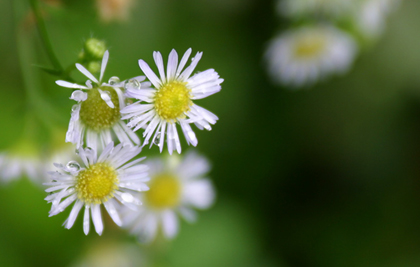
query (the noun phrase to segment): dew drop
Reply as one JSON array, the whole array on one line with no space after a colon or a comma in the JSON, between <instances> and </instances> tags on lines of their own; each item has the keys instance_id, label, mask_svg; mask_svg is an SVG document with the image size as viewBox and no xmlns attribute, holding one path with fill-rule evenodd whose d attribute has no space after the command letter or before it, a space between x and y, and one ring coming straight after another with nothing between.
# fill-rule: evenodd
<instances>
[{"instance_id":1,"label":"dew drop","mask_svg":"<svg viewBox=\"0 0 420 267\"><path fill-rule=\"evenodd\" d=\"M158 132L156 133L156 137L155 137L153 142L154 144L159 146L160 144L161 134L162 133Z\"/></svg>"},{"instance_id":2,"label":"dew drop","mask_svg":"<svg viewBox=\"0 0 420 267\"><path fill-rule=\"evenodd\" d=\"M78 162L74 161L69 161L66 166L68 170L75 172L80 170L80 166Z\"/></svg>"},{"instance_id":3,"label":"dew drop","mask_svg":"<svg viewBox=\"0 0 420 267\"><path fill-rule=\"evenodd\" d=\"M87 147L84 149L86 157L89 159L93 158L94 154L94 150L90 147Z\"/></svg>"},{"instance_id":4,"label":"dew drop","mask_svg":"<svg viewBox=\"0 0 420 267\"><path fill-rule=\"evenodd\" d=\"M71 110L73 111L71 112L75 112L79 107L78 103L77 105L76 103L75 105L73 105Z\"/></svg>"},{"instance_id":5,"label":"dew drop","mask_svg":"<svg viewBox=\"0 0 420 267\"><path fill-rule=\"evenodd\" d=\"M127 193L123 193L122 192L121 197L124 202L132 203L134 201L134 197L131 194Z\"/></svg>"},{"instance_id":6,"label":"dew drop","mask_svg":"<svg viewBox=\"0 0 420 267\"><path fill-rule=\"evenodd\" d=\"M140 82L135 79L131 79L126 81L124 87L126 90L131 89L140 89L141 87L141 86Z\"/></svg>"},{"instance_id":7,"label":"dew drop","mask_svg":"<svg viewBox=\"0 0 420 267\"><path fill-rule=\"evenodd\" d=\"M118 77L114 76L110 78L108 82L110 85L114 85L120 82L120 79Z\"/></svg>"}]
</instances>

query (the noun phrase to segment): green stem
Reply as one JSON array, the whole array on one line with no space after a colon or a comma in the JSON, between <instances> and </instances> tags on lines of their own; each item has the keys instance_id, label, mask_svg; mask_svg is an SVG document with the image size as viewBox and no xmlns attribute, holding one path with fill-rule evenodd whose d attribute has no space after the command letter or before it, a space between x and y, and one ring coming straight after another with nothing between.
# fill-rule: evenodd
<instances>
[{"instance_id":1,"label":"green stem","mask_svg":"<svg viewBox=\"0 0 420 267\"><path fill-rule=\"evenodd\" d=\"M54 67L58 72L63 73L63 69L53 51L51 43L49 39L44 20L43 19L42 15L39 9L38 2L37 0L29 0L32 10L35 16L37 27L42 41L49 58L51 62Z\"/></svg>"},{"instance_id":2,"label":"green stem","mask_svg":"<svg viewBox=\"0 0 420 267\"><path fill-rule=\"evenodd\" d=\"M36 69L28 62L35 62L35 52L32 45L33 41L26 31L16 23L16 37L19 61L23 80L26 97L26 102L27 112L31 113L41 121L45 125L50 128L54 127L57 123L61 123L63 119L50 103L45 100L40 90L42 87L41 82ZM21 1L16 1L14 4L15 17L18 19L23 8L19 3Z\"/></svg>"}]
</instances>

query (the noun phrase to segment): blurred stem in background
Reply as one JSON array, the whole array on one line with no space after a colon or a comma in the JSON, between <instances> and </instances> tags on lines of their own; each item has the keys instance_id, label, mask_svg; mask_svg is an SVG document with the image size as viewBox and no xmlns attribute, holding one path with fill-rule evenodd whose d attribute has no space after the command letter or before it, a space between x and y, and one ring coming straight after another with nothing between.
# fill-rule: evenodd
<instances>
[{"instance_id":1,"label":"blurred stem in background","mask_svg":"<svg viewBox=\"0 0 420 267\"><path fill-rule=\"evenodd\" d=\"M44 47L51 62L54 68L54 71L61 75L63 73L63 69L57 58L54 53L51 43L49 39L44 20L43 19L39 8L38 1L36 0L29 0L29 2L35 18L37 27Z\"/></svg>"},{"instance_id":2,"label":"blurred stem in background","mask_svg":"<svg viewBox=\"0 0 420 267\"><path fill-rule=\"evenodd\" d=\"M20 19L23 12L26 12L25 6L14 2L14 6L17 44L18 48L18 55L22 74L26 105L26 112L34 114L26 119L33 120L36 118L45 125L48 129L52 129L56 128L57 123L65 123L59 114L49 102L42 95L41 89L42 85L40 79L39 73L33 64L36 60L32 37L30 29L25 29L22 24ZM47 51L51 48L48 40L43 39L46 34L45 26L38 26L39 29L44 28L40 30L42 39ZM58 64L57 67L62 70L52 51L48 52L48 53L53 64ZM36 25L44 25L43 21L36 18ZM30 0L31 6L33 9L37 5L34 0ZM39 11L35 8L33 11L37 18L39 16Z\"/></svg>"}]
</instances>

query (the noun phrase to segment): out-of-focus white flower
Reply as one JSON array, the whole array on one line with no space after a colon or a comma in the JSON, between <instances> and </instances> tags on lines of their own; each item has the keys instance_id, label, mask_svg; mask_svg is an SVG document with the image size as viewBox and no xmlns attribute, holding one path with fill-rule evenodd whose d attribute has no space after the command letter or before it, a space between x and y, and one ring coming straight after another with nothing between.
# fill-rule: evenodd
<instances>
[{"instance_id":1,"label":"out-of-focus white flower","mask_svg":"<svg viewBox=\"0 0 420 267\"><path fill-rule=\"evenodd\" d=\"M172 154L174 149L181 154L181 147L176 124L180 124L182 130L188 144L197 145L198 141L195 134L189 125L193 123L200 129L212 130L210 124L215 124L218 119L216 115L205 109L195 104L192 100L202 99L220 91L223 80L219 76L212 68L196 74L190 77L196 67L202 56L202 52L197 53L192 59L192 63L183 71L192 51L191 48L186 51L178 65L178 55L176 51L172 50L168 59L166 75L162 55L158 52L154 52L153 56L159 72L160 78L158 78L145 61L139 59L139 66L155 88L151 89L138 87L132 88L127 88L127 96L139 100L139 101L122 109L123 119L130 119L128 126L133 127L135 132L142 127L146 127L143 135L145 139L144 144L148 143L150 138L153 136L151 145L155 144L159 146L161 153L166 138L169 153Z\"/></svg>"},{"instance_id":2,"label":"out-of-focus white flower","mask_svg":"<svg viewBox=\"0 0 420 267\"><path fill-rule=\"evenodd\" d=\"M346 16L354 10L358 4L359 0L279 0L277 6L278 13L287 17L292 18L299 18L303 16L308 16L319 15L331 17L335 17Z\"/></svg>"},{"instance_id":3,"label":"out-of-focus white flower","mask_svg":"<svg viewBox=\"0 0 420 267\"><path fill-rule=\"evenodd\" d=\"M397 7L400 2L399 0L365 0L360 3L360 7L354 14L354 18L355 22L362 33L366 36L372 37L374 38L380 35L384 31L386 23L387 16Z\"/></svg>"},{"instance_id":4,"label":"out-of-focus white flower","mask_svg":"<svg viewBox=\"0 0 420 267\"><path fill-rule=\"evenodd\" d=\"M188 152L182 160L177 156L167 157L165 162L160 159L150 160L146 162L150 169L149 173L151 178L149 184L150 190L142 194L141 198L143 205L136 211L128 211L123 213L123 221L124 225L130 228L132 234L138 235L140 242L149 242L153 240L158 232L158 228L162 227L164 236L169 239L174 237L179 230L177 212L188 221L195 221L196 217L196 212L191 208L206 209L214 202L215 195L211 180L202 177L210 170L210 166L205 157L197 155L195 152Z\"/></svg>"},{"instance_id":5,"label":"out-of-focus white flower","mask_svg":"<svg viewBox=\"0 0 420 267\"><path fill-rule=\"evenodd\" d=\"M351 36L331 26L320 25L309 26L293 29L281 34L270 43L266 53L266 57L268 64L268 69L271 76L274 81L284 85L288 85L296 87L312 84L325 77L334 73L343 73L347 71L351 65L355 57L357 50L357 45Z\"/></svg>"},{"instance_id":6,"label":"out-of-focus white flower","mask_svg":"<svg viewBox=\"0 0 420 267\"><path fill-rule=\"evenodd\" d=\"M76 144L76 148L80 148L84 145L93 149L96 151L102 149L116 137L122 143L131 143L135 145L140 145L140 139L121 119L120 109L125 108L125 97L121 89L124 85L124 82L120 82L117 77L112 77L108 83L102 83L102 79L105 71L109 56L108 51L105 51L102 61L100 76L99 80L94 77L86 68L79 64L76 64L77 69L89 79L84 86L60 80L56 81L57 84L67 88L80 89L73 92L70 98L79 103L73 106L68 130L66 136L66 142L70 142ZM145 79L145 76L133 78L131 81L138 83Z\"/></svg>"},{"instance_id":7,"label":"out-of-focus white flower","mask_svg":"<svg viewBox=\"0 0 420 267\"><path fill-rule=\"evenodd\" d=\"M115 239L111 240L106 240L102 239L88 243L85 251L82 257L76 260L70 267L144 267L151 266L149 258L147 254L142 252L137 245L130 243L124 243L115 241Z\"/></svg>"},{"instance_id":8,"label":"out-of-focus white flower","mask_svg":"<svg viewBox=\"0 0 420 267\"><path fill-rule=\"evenodd\" d=\"M0 152L0 181L5 182L9 182L13 180L21 178L26 176L28 178L34 183L39 184L43 176L42 173L43 169L42 166L43 162L41 156L41 152L35 143L29 140L21 139L12 147L6 151Z\"/></svg>"},{"instance_id":9,"label":"out-of-focus white flower","mask_svg":"<svg viewBox=\"0 0 420 267\"><path fill-rule=\"evenodd\" d=\"M143 158L128 162L140 153L141 148L128 145L124 146L120 144L115 147L111 141L98 158L96 150L79 148L79 155L85 167L81 167L76 161L71 161L65 166L61 164L55 164L58 170L55 172L49 172L52 182L43 184L50 187L44 191L51 193L44 199L53 204L48 216L53 216L65 210L70 204L75 203L65 223L65 228L70 229L73 225L81 208L85 207L83 223L84 234L88 234L90 226L90 213L97 233L101 236L103 229L103 224L101 214L101 204L104 205L110 216L117 225L121 226L121 220L118 213L120 203L131 209L136 210L141 203L138 199L133 196L133 191L144 191L149 189L144 183L149 180L147 173L148 166L138 164Z\"/></svg>"},{"instance_id":10,"label":"out-of-focus white flower","mask_svg":"<svg viewBox=\"0 0 420 267\"><path fill-rule=\"evenodd\" d=\"M21 155L5 153L0 153L0 173L1 181L6 182L26 176L31 180L37 183L40 179L41 175L41 162L39 159L39 155Z\"/></svg>"}]
</instances>

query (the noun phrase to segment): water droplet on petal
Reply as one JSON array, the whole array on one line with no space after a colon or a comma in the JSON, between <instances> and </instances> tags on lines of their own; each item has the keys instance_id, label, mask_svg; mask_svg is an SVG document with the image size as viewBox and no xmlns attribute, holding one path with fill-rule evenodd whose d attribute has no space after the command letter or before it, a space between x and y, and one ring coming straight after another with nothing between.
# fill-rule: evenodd
<instances>
[{"instance_id":1,"label":"water droplet on petal","mask_svg":"<svg viewBox=\"0 0 420 267\"><path fill-rule=\"evenodd\" d=\"M79 104L75 104L74 106L73 104L71 111L72 109L72 112L76 111L79 107Z\"/></svg>"},{"instance_id":2,"label":"water droplet on petal","mask_svg":"<svg viewBox=\"0 0 420 267\"><path fill-rule=\"evenodd\" d=\"M72 171L73 172L79 171L80 170L80 166L78 162L74 161L69 161L66 166L68 170Z\"/></svg>"},{"instance_id":3,"label":"water droplet on petal","mask_svg":"<svg viewBox=\"0 0 420 267\"><path fill-rule=\"evenodd\" d=\"M122 192L121 197L124 202L132 203L134 201L134 197L131 194L127 193L123 193Z\"/></svg>"},{"instance_id":4,"label":"water droplet on petal","mask_svg":"<svg viewBox=\"0 0 420 267\"><path fill-rule=\"evenodd\" d=\"M91 147L87 147L83 150L85 151L85 155L89 158L93 157L94 153L94 151Z\"/></svg>"},{"instance_id":5,"label":"water droplet on petal","mask_svg":"<svg viewBox=\"0 0 420 267\"><path fill-rule=\"evenodd\" d=\"M161 137L161 133L159 132L157 132L155 136L156 136L154 139L153 144L154 142L154 144L159 146Z\"/></svg>"},{"instance_id":6,"label":"water droplet on petal","mask_svg":"<svg viewBox=\"0 0 420 267\"><path fill-rule=\"evenodd\" d=\"M135 79L131 79L126 81L124 87L126 90L129 89L140 89L141 85L140 82Z\"/></svg>"},{"instance_id":7,"label":"water droplet on petal","mask_svg":"<svg viewBox=\"0 0 420 267\"><path fill-rule=\"evenodd\" d=\"M110 85L114 85L120 82L120 79L118 77L114 76L110 78L108 82Z\"/></svg>"}]
</instances>

